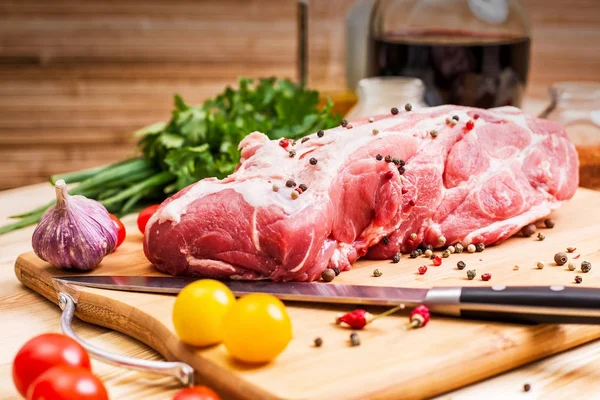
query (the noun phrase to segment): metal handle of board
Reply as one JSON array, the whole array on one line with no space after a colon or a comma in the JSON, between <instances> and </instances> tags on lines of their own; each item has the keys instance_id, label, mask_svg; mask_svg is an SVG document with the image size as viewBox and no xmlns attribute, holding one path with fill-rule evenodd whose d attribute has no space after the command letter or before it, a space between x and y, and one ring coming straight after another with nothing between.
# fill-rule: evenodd
<instances>
[{"instance_id":1,"label":"metal handle of board","mask_svg":"<svg viewBox=\"0 0 600 400\"><path fill-rule=\"evenodd\" d=\"M59 292L59 306L63 311L61 317L61 328L64 334L74 339L80 344L94 357L106 363L125 368L146 372L175 377L185 386L190 386L194 384L194 369L186 363L148 360L134 358L109 352L95 346L85 341L76 334L72 327L72 321L75 313L76 303L71 296L63 292Z\"/></svg>"}]
</instances>

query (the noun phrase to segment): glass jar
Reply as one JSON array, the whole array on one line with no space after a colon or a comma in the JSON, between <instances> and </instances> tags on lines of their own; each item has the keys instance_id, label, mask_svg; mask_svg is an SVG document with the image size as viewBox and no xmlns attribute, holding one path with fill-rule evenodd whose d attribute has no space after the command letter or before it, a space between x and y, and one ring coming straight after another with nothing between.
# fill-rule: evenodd
<instances>
[{"instance_id":1,"label":"glass jar","mask_svg":"<svg viewBox=\"0 0 600 400\"><path fill-rule=\"evenodd\" d=\"M561 123L565 128L570 138L577 148L580 164L580 186L593 189L600 190L600 82L560 82L553 85L550 89L551 104L540 116Z\"/></svg>"},{"instance_id":2,"label":"glass jar","mask_svg":"<svg viewBox=\"0 0 600 400\"><path fill-rule=\"evenodd\" d=\"M374 115L389 113L392 107L403 109L406 103L410 103L414 109L425 106L423 98L425 88L422 82L418 78L395 77L376 77L372 78L365 78L359 81L357 88L358 101L354 107L349 111L345 118L351 120Z\"/></svg>"},{"instance_id":3,"label":"glass jar","mask_svg":"<svg viewBox=\"0 0 600 400\"><path fill-rule=\"evenodd\" d=\"M408 76L420 78L426 86L425 102L430 105L455 104L486 108L507 105L521 106L529 68L530 36L528 18L524 8L519 0L378 0L373 10L370 26L369 57L368 76Z\"/></svg>"}]
</instances>

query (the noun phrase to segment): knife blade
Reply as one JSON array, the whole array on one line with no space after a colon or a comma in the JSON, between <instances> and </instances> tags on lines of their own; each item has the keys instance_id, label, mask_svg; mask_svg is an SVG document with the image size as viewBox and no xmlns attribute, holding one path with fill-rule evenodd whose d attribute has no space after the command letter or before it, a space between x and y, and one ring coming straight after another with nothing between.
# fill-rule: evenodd
<instances>
[{"instance_id":1,"label":"knife blade","mask_svg":"<svg viewBox=\"0 0 600 400\"><path fill-rule=\"evenodd\" d=\"M583 287L547 286L506 286L448 287L418 288L298 282L246 281L229 281L223 281L237 297L252 293L267 293L289 301L385 306L404 304L409 307L424 303L435 313L467 318L517 322L529 322L595 324L600 323L600 289ZM201 278L191 277L123 276L106 276L80 275L53 278L60 283L103 289L164 294L176 294L187 285Z\"/></svg>"}]
</instances>

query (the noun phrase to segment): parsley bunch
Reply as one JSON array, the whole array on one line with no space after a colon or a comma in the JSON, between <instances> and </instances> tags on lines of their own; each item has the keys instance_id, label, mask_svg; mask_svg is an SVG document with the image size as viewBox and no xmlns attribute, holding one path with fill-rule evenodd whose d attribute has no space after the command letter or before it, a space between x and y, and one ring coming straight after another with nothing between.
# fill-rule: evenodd
<instances>
[{"instance_id":1,"label":"parsley bunch","mask_svg":"<svg viewBox=\"0 0 600 400\"><path fill-rule=\"evenodd\" d=\"M69 192L98 200L112 213L122 216L148 204L159 202L180 189L206 177L222 178L233 172L240 159L238 144L246 135L254 131L263 132L272 139L286 137L295 139L322 129L327 129L340 124L341 116L332 113L333 102L329 99L321 108L319 93L299 86L288 80L278 80L274 78L261 79L256 82L251 79L239 78L237 90L227 86L224 92L198 106L190 106L177 94L174 99L175 107L169 123L155 123L134 133L139 138L138 147L142 156L106 166L52 176L50 180L53 185L59 178L76 185ZM41 216L53 202L30 212L14 216L18 221L0 228L0 235L38 222Z\"/></svg>"}]
</instances>

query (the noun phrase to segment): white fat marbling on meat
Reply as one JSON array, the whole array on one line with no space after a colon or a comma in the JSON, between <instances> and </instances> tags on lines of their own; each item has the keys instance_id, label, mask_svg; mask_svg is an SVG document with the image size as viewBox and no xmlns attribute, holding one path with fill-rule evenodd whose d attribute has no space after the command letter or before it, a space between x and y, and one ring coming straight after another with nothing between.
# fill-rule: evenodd
<instances>
[{"instance_id":1,"label":"white fat marbling on meat","mask_svg":"<svg viewBox=\"0 0 600 400\"><path fill-rule=\"evenodd\" d=\"M397 131L389 130L399 124L406 118L410 118L415 114L422 113L431 114L431 109L425 108L408 113L402 112L395 116L390 115L371 123L365 122L350 129L339 127L328 130L321 139L315 134L309 135L310 139L303 144L298 142L294 148L297 156L289 157L287 150L281 147L278 140L268 141L258 149L254 155L244 162L236 172L228 177L225 182L214 179L208 179L198 182L183 195L163 207L153 216L148 224L150 227L157 218L159 222L170 221L178 223L190 203L204 196L227 189L236 190L252 207L262 207L274 205L283 209L285 213L292 214L317 201L328 199L328 191L331 180L352 153L372 141L391 135L405 135L410 136L417 131L422 138L426 138L430 130L444 125L447 116L458 115L464 125L469 118L465 110L458 110L451 106L441 106L448 108L448 113L434 118L427 118L417 123L414 128ZM291 198L292 188L288 188L284 185L288 179L294 179L297 185L304 183L308 185L308 189L295 200ZM313 166L308 163L311 156L319 160L317 165ZM280 188L277 193L272 190L272 183L278 184ZM379 135L373 135L373 129L378 129ZM261 165L254 164L255 159L260 159ZM299 167L298 163L304 163L304 167ZM422 146L428 142L422 141Z\"/></svg>"}]
</instances>

